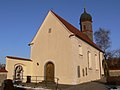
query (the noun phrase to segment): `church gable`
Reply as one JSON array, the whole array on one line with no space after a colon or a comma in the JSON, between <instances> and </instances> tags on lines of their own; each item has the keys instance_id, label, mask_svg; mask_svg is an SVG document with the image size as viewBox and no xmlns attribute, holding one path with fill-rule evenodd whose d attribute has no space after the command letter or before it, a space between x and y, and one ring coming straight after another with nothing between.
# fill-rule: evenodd
<instances>
[{"instance_id":1,"label":"church gable","mask_svg":"<svg viewBox=\"0 0 120 90\"><path fill-rule=\"evenodd\" d=\"M55 60L70 60L71 58L71 52L72 54L71 47L72 49L71 39L68 37L73 33L69 31L66 27L55 15L52 11L49 11L49 12L41 26L36 35L31 43L31 59L33 59L35 64L36 63L40 61L36 58L42 58L41 62L50 58L58 58L59 55L60 58ZM62 57L63 57L63 56L67 58L59 59Z\"/></svg>"},{"instance_id":2,"label":"church gable","mask_svg":"<svg viewBox=\"0 0 120 90\"><path fill-rule=\"evenodd\" d=\"M72 32L68 30L64 24L60 21L52 11L49 11L48 14L42 24L37 33L30 44L30 45L34 43L35 41L36 43L36 40L42 37L44 37L51 34L54 35L52 34L58 34L59 32L59 36L61 33L62 35L65 34L71 34ZM57 33L56 32L57 30Z\"/></svg>"}]
</instances>

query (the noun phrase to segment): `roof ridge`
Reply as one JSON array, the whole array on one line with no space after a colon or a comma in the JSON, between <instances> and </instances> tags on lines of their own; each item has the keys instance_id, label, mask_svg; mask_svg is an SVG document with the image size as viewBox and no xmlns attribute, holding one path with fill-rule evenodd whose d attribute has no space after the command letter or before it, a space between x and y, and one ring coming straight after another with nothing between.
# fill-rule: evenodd
<instances>
[{"instance_id":1,"label":"roof ridge","mask_svg":"<svg viewBox=\"0 0 120 90\"><path fill-rule=\"evenodd\" d=\"M75 35L83 40L97 49L101 51L102 51L95 43L88 38L88 37L75 27L64 19L55 13L51 10L50 10L61 22L65 25L68 30L75 34Z\"/></svg>"},{"instance_id":2,"label":"roof ridge","mask_svg":"<svg viewBox=\"0 0 120 90\"><path fill-rule=\"evenodd\" d=\"M27 60L25 61L29 60L27 61L33 61L31 59L18 57L12 56L5 56L8 58L16 59L23 60Z\"/></svg>"}]
</instances>

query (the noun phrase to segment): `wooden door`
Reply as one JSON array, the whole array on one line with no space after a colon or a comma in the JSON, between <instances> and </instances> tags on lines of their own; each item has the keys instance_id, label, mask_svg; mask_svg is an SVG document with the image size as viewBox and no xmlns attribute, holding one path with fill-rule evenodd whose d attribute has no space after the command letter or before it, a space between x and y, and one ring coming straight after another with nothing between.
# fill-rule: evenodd
<instances>
[{"instance_id":1,"label":"wooden door","mask_svg":"<svg viewBox=\"0 0 120 90\"><path fill-rule=\"evenodd\" d=\"M53 82L54 80L54 64L50 62L48 64L47 62L46 69L46 81L48 81Z\"/></svg>"}]
</instances>

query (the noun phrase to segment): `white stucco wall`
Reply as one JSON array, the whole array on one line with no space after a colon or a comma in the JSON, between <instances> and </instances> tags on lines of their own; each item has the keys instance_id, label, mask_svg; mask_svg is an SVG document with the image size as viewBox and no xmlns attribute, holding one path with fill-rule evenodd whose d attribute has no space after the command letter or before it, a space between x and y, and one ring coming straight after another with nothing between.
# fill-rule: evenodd
<instances>
[{"instance_id":1,"label":"white stucco wall","mask_svg":"<svg viewBox=\"0 0 120 90\"><path fill-rule=\"evenodd\" d=\"M7 76L7 72L0 72L0 86L2 86L3 81L6 80Z\"/></svg>"},{"instance_id":2,"label":"white stucco wall","mask_svg":"<svg viewBox=\"0 0 120 90\"><path fill-rule=\"evenodd\" d=\"M73 56L74 70L76 75L74 76L76 76L75 79L77 84L80 83L92 81L97 80L101 78L101 74L103 73L102 65L103 64L99 62L102 62L103 58L101 57L101 53L103 52L101 52L95 48L91 46L77 37L76 36L72 36L71 38L73 47ZM89 69L88 66L88 59L87 52L90 51L91 55L91 61L92 69ZM80 78L78 78L77 73L77 66L80 66ZM81 45L82 47L82 55L79 55L79 47L77 46ZM82 76L84 75L83 74L82 70L84 69L86 75L86 67L87 69L87 75ZM95 59L95 53L97 56L97 62ZM98 68L96 68L96 67L96 62L98 66Z\"/></svg>"},{"instance_id":3,"label":"white stucco wall","mask_svg":"<svg viewBox=\"0 0 120 90\"><path fill-rule=\"evenodd\" d=\"M55 77L58 77L60 79L59 82L60 83L68 83L74 82L73 64L72 59L72 49L71 51L72 46L70 38L69 39L70 32L66 30L59 20L56 19L54 15L50 12L43 23L34 39L32 43L34 43L31 47L31 59L34 60L33 64L33 69L36 69L37 67L37 71L34 72L34 75L44 76L44 68L45 64L49 61L53 62L55 66ZM49 29L51 29L51 33L47 33L49 32ZM36 63L39 63L39 65L38 67Z\"/></svg>"},{"instance_id":4,"label":"white stucco wall","mask_svg":"<svg viewBox=\"0 0 120 90\"><path fill-rule=\"evenodd\" d=\"M7 58L6 56L6 70L8 71L7 75L7 79L13 79L14 72L15 66L16 65L21 65L23 68L24 72L23 73L23 77L25 77L32 74L32 62L30 61L28 61L16 59Z\"/></svg>"}]
</instances>

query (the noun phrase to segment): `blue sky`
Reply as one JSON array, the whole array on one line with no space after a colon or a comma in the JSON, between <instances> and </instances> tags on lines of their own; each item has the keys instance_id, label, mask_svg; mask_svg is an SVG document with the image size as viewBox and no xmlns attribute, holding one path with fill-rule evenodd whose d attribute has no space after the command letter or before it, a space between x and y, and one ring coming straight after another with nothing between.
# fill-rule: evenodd
<instances>
[{"instance_id":1,"label":"blue sky","mask_svg":"<svg viewBox=\"0 0 120 90\"><path fill-rule=\"evenodd\" d=\"M100 27L111 31L111 35L110 35L112 43L111 50L120 48L120 32L119 28L120 24L120 0L0 0L0 42L1 40L0 47L0 62L5 63L5 57L9 55L12 56L14 56L28 58L30 57L30 48L28 45L31 41L35 35L43 21L49 10L52 10L57 14L62 17L77 28L79 28L79 19L82 12L83 14L83 9L85 5L87 12L91 14L93 19L93 31L95 31L99 29Z\"/></svg>"}]
</instances>

